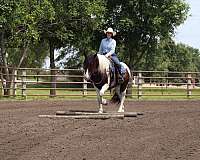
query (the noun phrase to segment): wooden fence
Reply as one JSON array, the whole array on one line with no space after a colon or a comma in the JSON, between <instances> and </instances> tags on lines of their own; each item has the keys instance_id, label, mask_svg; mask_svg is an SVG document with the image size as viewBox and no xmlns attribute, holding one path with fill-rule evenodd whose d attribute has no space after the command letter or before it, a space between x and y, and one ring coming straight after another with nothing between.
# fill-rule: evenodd
<instances>
[{"instance_id":1,"label":"wooden fence","mask_svg":"<svg viewBox=\"0 0 200 160\"><path fill-rule=\"evenodd\" d=\"M12 69L12 73L8 75L13 78L9 80L5 80L6 74L0 72L1 79L0 82L0 97L11 96L20 96L24 97L33 96L53 96L60 97L58 96L67 97L86 97L97 96L92 85L84 80L83 75L84 74L83 70L75 69L55 69L55 75L51 75L51 69L31 68L18 68L16 69ZM189 98L193 96L200 96L200 85L199 81L200 77L200 72L178 72L156 71L135 71L131 73L133 78L130 82L129 86L129 90L127 96L140 99L145 96L180 96ZM5 89L8 89L12 91L10 95L4 95ZM8 88L5 87L8 82L13 84ZM54 90L55 95L50 95L50 90ZM51 83L51 77L54 76L55 81ZM107 91L106 96L111 95ZM52 84L54 86L52 89ZM170 93L168 92L170 89Z\"/></svg>"}]
</instances>

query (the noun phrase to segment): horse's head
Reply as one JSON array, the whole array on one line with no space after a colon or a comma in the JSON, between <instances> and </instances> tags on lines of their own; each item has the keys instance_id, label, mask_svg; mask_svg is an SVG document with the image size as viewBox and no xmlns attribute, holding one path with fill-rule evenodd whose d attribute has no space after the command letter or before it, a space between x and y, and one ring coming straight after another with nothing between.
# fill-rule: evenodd
<instances>
[{"instance_id":1,"label":"horse's head","mask_svg":"<svg viewBox=\"0 0 200 160\"><path fill-rule=\"evenodd\" d=\"M85 72L84 76L87 81L89 81L93 80L93 76L94 78L96 74L97 76L98 72L99 62L97 54L93 54L95 55L90 55L87 57L85 57L84 64L83 63L84 72Z\"/></svg>"}]
</instances>

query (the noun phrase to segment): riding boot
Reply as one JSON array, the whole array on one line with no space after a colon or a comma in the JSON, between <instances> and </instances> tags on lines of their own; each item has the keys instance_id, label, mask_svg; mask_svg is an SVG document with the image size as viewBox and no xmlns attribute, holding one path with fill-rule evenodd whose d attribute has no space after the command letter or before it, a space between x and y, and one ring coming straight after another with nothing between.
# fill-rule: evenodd
<instances>
[{"instance_id":1,"label":"riding boot","mask_svg":"<svg viewBox=\"0 0 200 160\"><path fill-rule=\"evenodd\" d=\"M117 66L118 72L118 83L120 84L124 82L124 80L121 70L121 66Z\"/></svg>"}]
</instances>

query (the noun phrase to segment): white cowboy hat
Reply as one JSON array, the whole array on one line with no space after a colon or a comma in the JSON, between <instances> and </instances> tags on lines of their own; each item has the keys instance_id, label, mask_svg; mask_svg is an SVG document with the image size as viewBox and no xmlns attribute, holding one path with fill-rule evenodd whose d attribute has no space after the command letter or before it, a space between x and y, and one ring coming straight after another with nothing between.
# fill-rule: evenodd
<instances>
[{"instance_id":1,"label":"white cowboy hat","mask_svg":"<svg viewBox=\"0 0 200 160\"><path fill-rule=\"evenodd\" d=\"M109 32L110 34L111 32L114 37L116 35L116 31L115 33L112 28L107 28L109 29L105 30L104 31L105 34Z\"/></svg>"}]
</instances>

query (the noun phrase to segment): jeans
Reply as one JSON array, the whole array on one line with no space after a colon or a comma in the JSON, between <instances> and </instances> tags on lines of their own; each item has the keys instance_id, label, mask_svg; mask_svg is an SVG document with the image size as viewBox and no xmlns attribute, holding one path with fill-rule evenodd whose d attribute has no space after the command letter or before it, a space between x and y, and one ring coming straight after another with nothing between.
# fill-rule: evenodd
<instances>
[{"instance_id":1,"label":"jeans","mask_svg":"<svg viewBox=\"0 0 200 160\"><path fill-rule=\"evenodd\" d=\"M119 60L116 54L112 54L111 57L112 61L119 67L121 67L120 61Z\"/></svg>"},{"instance_id":2,"label":"jeans","mask_svg":"<svg viewBox=\"0 0 200 160\"><path fill-rule=\"evenodd\" d=\"M111 58L112 60L115 64L117 68L118 72L120 76L119 76L122 81L123 79L121 68L121 65L119 60L116 54L115 53L111 55ZM105 52L104 56L106 54Z\"/></svg>"}]
</instances>

